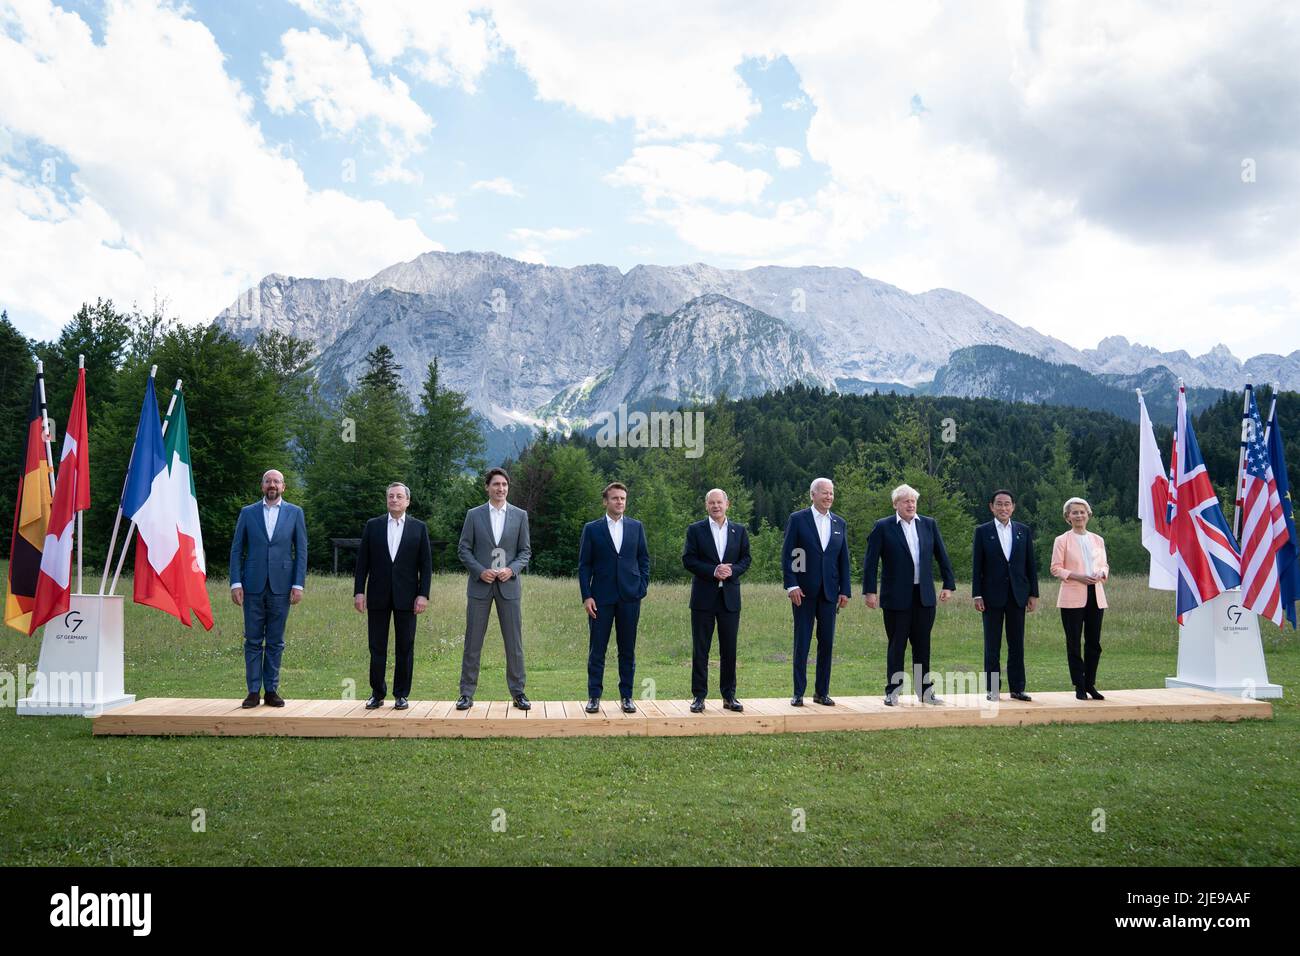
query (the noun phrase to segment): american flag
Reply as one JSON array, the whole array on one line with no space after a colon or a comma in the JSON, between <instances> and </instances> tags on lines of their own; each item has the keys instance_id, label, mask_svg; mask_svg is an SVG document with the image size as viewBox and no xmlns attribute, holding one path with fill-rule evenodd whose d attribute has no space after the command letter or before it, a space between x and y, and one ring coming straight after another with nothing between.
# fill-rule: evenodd
<instances>
[{"instance_id":1,"label":"american flag","mask_svg":"<svg viewBox=\"0 0 1300 956\"><path fill-rule=\"evenodd\" d=\"M1187 412L1185 389L1179 386L1175 454L1175 496L1172 526L1178 572L1176 609L1179 623L1183 623L1185 614L1225 591L1240 586L1240 554L1209 477Z\"/></svg>"},{"instance_id":2,"label":"american flag","mask_svg":"<svg viewBox=\"0 0 1300 956\"><path fill-rule=\"evenodd\" d=\"M1264 428L1252 389L1248 389L1248 404L1243 420L1243 439L1244 455L1241 480L1240 506L1243 516L1241 536L1241 567L1243 606L1281 626L1283 613L1275 555L1290 537L1264 437Z\"/></svg>"}]
</instances>

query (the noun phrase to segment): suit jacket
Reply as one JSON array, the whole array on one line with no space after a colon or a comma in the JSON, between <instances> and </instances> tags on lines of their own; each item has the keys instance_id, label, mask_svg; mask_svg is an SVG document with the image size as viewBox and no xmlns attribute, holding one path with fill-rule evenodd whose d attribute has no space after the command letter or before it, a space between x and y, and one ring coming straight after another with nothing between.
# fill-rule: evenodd
<instances>
[{"instance_id":1,"label":"suit jacket","mask_svg":"<svg viewBox=\"0 0 1300 956\"><path fill-rule=\"evenodd\" d=\"M827 600L836 600L841 595L851 598L851 573L845 520L831 511L831 531L826 549L822 549L811 507L791 514L787 522L782 555L783 579L786 591L798 585L806 596L812 597L820 591ZM805 569L801 572L794 570L794 551L802 548Z\"/></svg>"},{"instance_id":2,"label":"suit jacket","mask_svg":"<svg viewBox=\"0 0 1300 956\"><path fill-rule=\"evenodd\" d=\"M864 564L863 591L868 594L877 592L877 570L883 560L880 578L880 602L882 609L905 610L912 607L914 573L916 568L903 529L894 514L877 521L869 535ZM919 580L922 606L935 606L936 600L933 578L933 561L938 560L944 589L951 591L955 590L954 572L936 522L933 518L917 514L916 518L920 569Z\"/></svg>"},{"instance_id":3,"label":"suit jacket","mask_svg":"<svg viewBox=\"0 0 1300 956\"><path fill-rule=\"evenodd\" d=\"M1077 534L1070 530L1057 537L1054 542L1050 567L1052 575L1062 580L1056 606L1063 608L1081 608L1087 605L1087 585L1080 582L1065 580L1068 571L1085 572L1085 568ZM1087 532L1092 551L1094 573L1108 575L1109 570L1103 537L1092 532ZM1098 607L1106 609L1107 605L1103 584L1099 582L1095 587Z\"/></svg>"},{"instance_id":4,"label":"suit jacket","mask_svg":"<svg viewBox=\"0 0 1300 956\"><path fill-rule=\"evenodd\" d=\"M282 499L278 519L271 539L266 536L262 500L240 510L232 543L229 566L232 585L237 582L247 594L259 594L268 589L275 594L286 594L293 586L304 587L307 561L307 539L304 514L301 508Z\"/></svg>"},{"instance_id":5,"label":"suit jacket","mask_svg":"<svg viewBox=\"0 0 1300 956\"><path fill-rule=\"evenodd\" d=\"M624 524L621 551L615 551L612 538L607 526L606 516L602 515L599 519L587 523L583 529L580 546L578 575L582 599L594 598L598 606L617 603L639 601L647 592L650 575L649 557L643 527L639 521L624 516L621 520Z\"/></svg>"},{"instance_id":6,"label":"suit jacket","mask_svg":"<svg viewBox=\"0 0 1300 956\"><path fill-rule=\"evenodd\" d=\"M425 523L408 515L405 519L402 536L394 559L389 555L387 529L389 515L368 519L364 529L354 575L354 594L365 593L368 610L412 610L417 596L429 598L432 568L430 541Z\"/></svg>"},{"instance_id":7,"label":"suit jacket","mask_svg":"<svg viewBox=\"0 0 1300 956\"><path fill-rule=\"evenodd\" d=\"M1037 562L1034 550L1032 532L1025 524L1011 521L1012 543L1010 560L1004 555L995 520L977 526L973 535L972 596L983 598L986 607L1000 608L1012 603L1021 607L1027 606L1029 597L1039 597Z\"/></svg>"},{"instance_id":8,"label":"suit jacket","mask_svg":"<svg viewBox=\"0 0 1300 956\"><path fill-rule=\"evenodd\" d=\"M751 559L747 527L728 520L727 525L727 537L722 561L718 559L717 549L711 527L712 519L708 518L688 525L682 559L684 567L694 575L689 604L690 609L713 611L720 591L726 611L736 612L741 609L740 576L750 567ZM724 563L732 565L732 576L721 583L712 575L716 567Z\"/></svg>"},{"instance_id":9,"label":"suit jacket","mask_svg":"<svg viewBox=\"0 0 1300 956\"><path fill-rule=\"evenodd\" d=\"M519 576L530 561L531 553L528 512L507 502L505 522L500 542L496 543L493 538L489 502L467 510L458 545L458 556L468 573L467 596L473 598L488 598L497 587L502 598L509 600L520 600L521 591ZM479 576L486 568L510 567L513 576L505 582L483 582ZM502 552L503 563L494 562L493 552L499 548Z\"/></svg>"}]
</instances>

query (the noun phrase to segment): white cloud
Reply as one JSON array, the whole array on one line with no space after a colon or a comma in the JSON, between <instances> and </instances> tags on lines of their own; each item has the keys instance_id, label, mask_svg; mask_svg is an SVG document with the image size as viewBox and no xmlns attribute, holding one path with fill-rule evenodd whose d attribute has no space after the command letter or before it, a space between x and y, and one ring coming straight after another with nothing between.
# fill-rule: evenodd
<instances>
[{"instance_id":1,"label":"white cloud","mask_svg":"<svg viewBox=\"0 0 1300 956\"><path fill-rule=\"evenodd\" d=\"M748 170L728 161L715 159L721 150L717 144L696 142L673 146L642 146L635 148L630 159L605 179L611 185L637 187L648 206L662 201L675 202L709 201L732 205L752 203L759 199L764 189L771 181L771 176L762 170Z\"/></svg>"},{"instance_id":2,"label":"white cloud","mask_svg":"<svg viewBox=\"0 0 1300 956\"><path fill-rule=\"evenodd\" d=\"M376 174L376 180L412 182L417 178L405 168L405 161L422 147L421 140L433 130L433 119L411 98L408 85L392 73L384 80L374 76L363 49L345 38L329 38L313 27L310 31L289 30L280 37L285 56L281 59L263 58L266 71L265 100L272 112L286 114L307 106L322 129L350 135L363 125L375 125L381 146L390 158L387 165Z\"/></svg>"},{"instance_id":3,"label":"white cloud","mask_svg":"<svg viewBox=\"0 0 1300 956\"><path fill-rule=\"evenodd\" d=\"M482 11L483 3L442 0L435 4L422 0L293 0L297 5L314 18L359 33L378 61L385 64L400 61L417 76L439 85L458 85L467 92L475 92L479 78L498 55L498 42L491 24Z\"/></svg>"},{"instance_id":4,"label":"white cloud","mask_svg":"<svg viewBox=\"0 0 1300 956\"><path fill-rule=\"evenodd\" d=\"M456 198L453 194L437 193L427 198L427 202L434 210L431 220L438 223L447 222L455 222L458 218L456 211Z\"/></svg>"},{"instance_id":5,"label":"white cloud","mask_svg":"<svg viewBox=\"0 0 1300 956\"><path fill-rule=\"evenodd\" d=\"M809 104L807 97L801 96L787 100L782 103L782 109L790 111L799 111L808 108Z\"/></svg>"},{"instance_id":6,"label":"white cloud","mask_svg":"<svg viewBox=\"0 0 1300 956\"><path fill-rule=\"evenodd\" d=\"M43 318L38 334L52 334L86 300L110 296L123 305L161 295L184 320L208 320L267 272L359 278L437 247L411 219L400 219L381 203L358 200L335 189L311 189L298 165L267 143L251 117L253 102L225 72L221 50L205 26L168 6L137 0L107 7L101 45L81 18L48 3L32 2L0 12L0 122L18 141L39 143L66 159L56 185L41 181L40 171L12 155L0 160L0 233L4 238L7 264L0 272L0 299L13 311Z\"/></svg>"},{"instance_id":7,"label":"white cloud","mask_svg":"<svg viewBox=\"0 0 1300 956\"><path fill-rule=\"evenodd\" d=\"M505 177L498 177L488 180L480 180L473 183L470 188L475 191L486 191L509 197L522 198L522 194L516 187L511 180Z\"/></svg>"},{"instance_id":8,"label":"white cloud","mask_svg":"<svg viewBox=\"0 0 1300 956\"><path fill-rule=\"evenodd\" d=\"M773 149L778 166L782 169L791 169L799 167L802 162L802 154L799 150L787 147L776 147Z\"/></svg>"},{"instance_id":9,"label":"white cloud","mask_svg":"<svg viewBox=\"0 0 1300 956\"><path fill-rule=\"evenodd\" d=\"M591 231L586 228L571 228L554 227L546 229L516 228L509 232L508 237L511 241L527 243L551 243L569 241L585 236Z\"/></svg>"}]
</instances>

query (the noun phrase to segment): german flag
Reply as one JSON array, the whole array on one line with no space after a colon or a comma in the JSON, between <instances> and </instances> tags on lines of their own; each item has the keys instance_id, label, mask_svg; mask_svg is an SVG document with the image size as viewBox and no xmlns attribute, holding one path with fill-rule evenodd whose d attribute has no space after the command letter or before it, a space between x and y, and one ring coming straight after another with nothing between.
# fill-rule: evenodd
<instances>
[{"instance_id":1,"label":"german flag","mask_svg":"<svg viewBox=\"0 0 1300 956\"><path fill-rule=\"evenodd\" d=\"M8 587L5 605L5 624L26 634L33 633L32 619L43 548L52 509L52 497L50 483L50 465L46 454L38 377L33 386L23 464L19 479L8 570Z\"/></svg>"}]
</instances>

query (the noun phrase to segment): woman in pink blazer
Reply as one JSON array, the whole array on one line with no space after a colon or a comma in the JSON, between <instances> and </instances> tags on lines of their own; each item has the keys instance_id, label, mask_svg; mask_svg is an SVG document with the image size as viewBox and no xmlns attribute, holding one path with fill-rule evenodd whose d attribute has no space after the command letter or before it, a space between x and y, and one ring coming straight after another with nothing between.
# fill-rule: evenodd
<instances>
[{"instance_id":1,"label":"woman in pink blazer","mask_svg":"<svg viewBox=\"0 0 1300 956\"><path fill-rule=\"evenodd\" d=\"M1100 636L1103 614L1107 604L1103 584L1109 573L1104 541L1101 536L1087 531L1087 523L1093 512L1085 499L1073 497L1064 503L1063 513L1072 528L1055 539L1051 560L1051 573L1061 580L1057 601L1065 634L1067 655L1071 677L1078 699L1105 699L1096 687L1096 671L1101 653ZM1079 648L1081 635L1084 645L1082 657Z\"/></svg>"}]
</instances>

